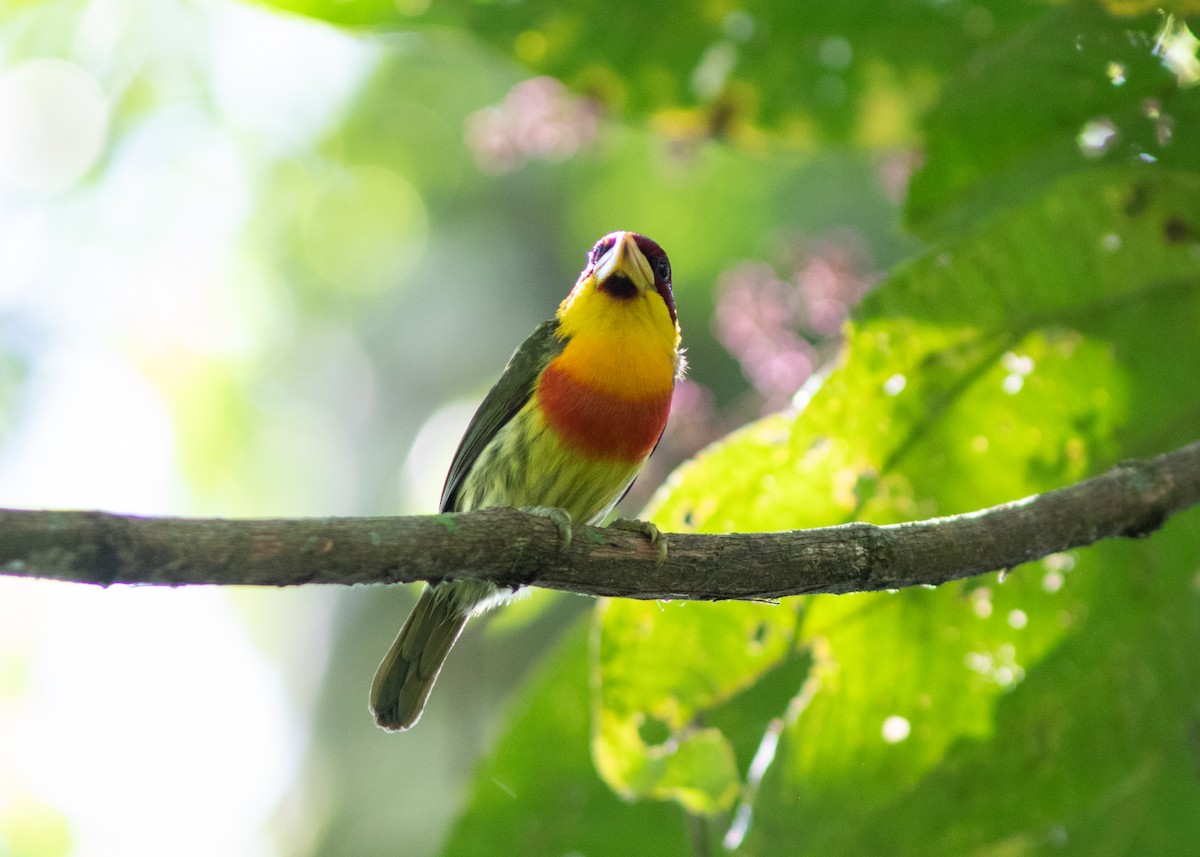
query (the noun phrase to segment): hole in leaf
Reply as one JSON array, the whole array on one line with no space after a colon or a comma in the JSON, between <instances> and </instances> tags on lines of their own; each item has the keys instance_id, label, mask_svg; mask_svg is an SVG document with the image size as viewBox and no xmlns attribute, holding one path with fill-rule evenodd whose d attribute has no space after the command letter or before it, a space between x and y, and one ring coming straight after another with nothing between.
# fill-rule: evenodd
<instances>
[{"instance_id":1,"label":"hole in leaf","mask_svg":"<svg viewBox=\"0 0 1200 857\"><path fill-rule=\"evenodd\" d=\"M640 725L638 730L640 739L648 746L656 746L665 743L671 736L671 729L665 720L651 716L647 716Z\"/></svg>"},{"instance_id":2,"label":"hole in leaf","mask_svg":"<svg viewBox=\"0 0 1200 857\"><path fill-rule=\"evenodd\" d=\"M1168 243L1176 243L1186 240L1191 231L1188 222L1183 218L1179 216L1174 216L1167 219L1164 226L1164 235Z\"/></svg>"}]
</instances>

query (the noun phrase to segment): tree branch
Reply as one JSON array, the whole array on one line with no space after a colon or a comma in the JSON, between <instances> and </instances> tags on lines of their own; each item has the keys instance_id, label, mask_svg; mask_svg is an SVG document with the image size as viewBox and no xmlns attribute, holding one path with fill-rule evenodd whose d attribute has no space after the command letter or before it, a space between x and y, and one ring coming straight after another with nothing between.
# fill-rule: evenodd
<instances>
[{"instance_id":1,"label":"tree branch","mask_svg":"<svg viewBox=\"0 0 1200 857\"><path fill-rule=\"evenodd\" d=\"M94 512L0 510L0 574L94 583L265 585L388 583L453 579L487 579L506 586L531 585L597 595L653 599L764 599L808 593L841 593L931 585L1002 569L1106 538L1146 536L1172 515L1200 502L1200 441L1150 460L1128 463L1069 487L968 514L889 526L856 523L820 529L754 534L670 534L668 561L655 567L656 551L640 533L575 525L570 549L562 552L554 522L509 508L437 516L260 520L148 518Z\"/></svg>"}]
</instances>

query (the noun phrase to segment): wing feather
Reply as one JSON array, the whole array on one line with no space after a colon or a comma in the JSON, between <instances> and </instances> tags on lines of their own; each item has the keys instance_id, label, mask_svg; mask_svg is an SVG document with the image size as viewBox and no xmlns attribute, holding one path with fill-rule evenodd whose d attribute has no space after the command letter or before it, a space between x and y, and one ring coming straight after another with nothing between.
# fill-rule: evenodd
<instances>
[{"instance_id":1,"label":"wing feather","mask_svg":"<svg viewBox=\"0 0 1200 857\"><path fill-rule=\"evenodd\" d=\"M457 511L458 494L463 482L482 452L505 424L509 422L531 398L538 378L547 364L562 351L565 343L555 335L559 323L556 319L542 323L515 351L500 377L481 403L462 438L451 464L443 490L440 508L442 512Z\"/></svg>"}]
</instances>

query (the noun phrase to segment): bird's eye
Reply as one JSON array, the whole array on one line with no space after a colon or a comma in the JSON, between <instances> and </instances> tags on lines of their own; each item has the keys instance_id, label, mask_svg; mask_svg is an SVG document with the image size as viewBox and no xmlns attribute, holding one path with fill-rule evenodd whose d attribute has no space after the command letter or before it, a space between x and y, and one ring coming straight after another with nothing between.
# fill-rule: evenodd
<instances>
[{"instance_id":1,"label":"bird's eye","mask_svg":"<svg viewBox=\"0 0 1200 857\"><path fill-rule=\"evenodd\" d=\"M664 255L660 255L652 260L653 269L657 278L665 282L670 282L671 278L671 266L668 258Z\"/></svg>"}]
</instances>

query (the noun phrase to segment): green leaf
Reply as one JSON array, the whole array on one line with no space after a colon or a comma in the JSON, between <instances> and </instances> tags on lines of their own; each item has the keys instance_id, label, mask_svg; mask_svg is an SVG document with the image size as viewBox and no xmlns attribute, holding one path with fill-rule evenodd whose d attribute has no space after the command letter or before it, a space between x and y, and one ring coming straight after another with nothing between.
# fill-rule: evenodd
<instances>
[{"instance_id":1,"label":"green leaf","mask_svg":"<svg viewBox=\"0 0 1200 857\"><path fill-rule=\"evenodd\" d=\"M1069 4L1030 23L1000 44L983 49L947 81L938 103L926 118L924 166L913 175L906 207L908 223L926 236L935 236L1042 191L1052 181L1067 174L1151 160L1165 166L1200 167L1200 151L1194 142L1200 135L1200 90L1177 80L1155 48L1166 18L1160 13L1129 19L1114 17L1092 4Z\"/></svg>"},{"instance_id":2,"label":"green leaf","mask_svg":"<svg viewBox=\"0 0 1200 857\"><path fill-rule=\"evenodd\" d=\"M681 468L658 498L653 517L663 529L750 530L825 525L856 519L886 522L967 511L1071 483L1129 454L1159 451L1194 437L1200 394L1200 350L1194 347L1200 324L1200 176L1154 168L1088 173L1065 179L1021 207L998 213L981 228L896 272L862 307L862 319L851 329L843 360L818 389L806 391L796 412L766 418L729 437ZM968 845L992 853L1022 853L1059 835L1049 818L1057 813L1070 837L1083 822L1148 831L1139 819L1097 812L1113 789L1158 789L1167 771L1123 754L1093 783L1086 751L1065 762L1035 739L1048 725L1038 697L1024 703L1028 678L1051 669L1059 706L1080 705L1109 741L1127 718L1128 697L1096 697L1124 635L1150 648L1166 622L1161 608L1172 598L1194 613L1200 606L1182 576L1164 578L1162 599L1132 599L1099 581L1110 548L1051 558L999 580L979 579L926 591L807 599L798 641L812 660L800 695L797 682L772 713L786 721L774 763L761 783L742 773L743 812L733 835L747 854L957 853ZM706 614L685 609L641 613L643 638L667 641L668 650L637 652L654 686L615 700L599 682L600 717L632 722L681 705L681 724L702 721L717 702L736 709L739 699L695 693L750 665L729 638L691 658L691 640L706 640L726 604ZM943 824L949 786L980 789L960 768L965 748L973 748L974 777L1003 766L1011 750L998 735L1025 734L1024 768L1006 783L1015 820L1009 824L980 798L972 816ZM610 607L600 618L600 650L629 633ZM1108 642L1092 622L1122 606L1133 615ZM1175 706L1162 730L1184 730L1180 711L1200 704L1194 693ZM754 605L768 622L787 623L795 608ZM1137 668L1155 688L1169 683L1151 660ZM1025 797L1026 778L1065 790L1069 799L1057 799L1050 786ZM623 747L636 771L646 750L632 741ZM1194 567L1195 554L1164 558L1165 566ZM897 806L918 807L912 820L894 821ZM922 846L920 833L940 836L941 847ZM1200 638L1184 637L1178 645L1200 651ZM754 660L753 671L766 672L772 664ZM1159 745L1164 767L1174 753ZM1108 572L1129 581L1128 568Z\"/></svg>"},{"instance_id":3,"label":"green leaf","mask_svg":"<svg viewBox=\"0 0 1200 857\"><path fill-rule=\"evenodd\" d=\"M781 529L837 523L863 516L883 521L965 511L1076 480L1117 456L1117 437L1123 454L1148 454L1191 439L1199 406L1196 386L1184 380L1200 376L1198 350L1187 346L1200 328L1200 281L1196 235L1200 237L1200 180L1193 174L1146 168L1080 175L1063 181L1027 205L996 217L976 234L944 246L894 274L862 306L862 321L850 330L845 358L804 408L767 418L734 434L679 469L653 507L654 520L665 529Z\"/></svg>"},{"instance_id":4,"label":"green leaf","mask_svg":"<svg viewBox=\"0 0 1200 857\"><path fill-rule=\"evenodd\" d=\"M505 854L554 857L572 853L593 855L648 853L666 855L686 855L685 838L680 813L668 805L651 803L631 804L619 800L597 776L588 753L590 703L586 677L588 622L582 621L566 636L549 661L538 669L496 745L495 753L479 767L467 808L456 823L443 853L449 857Z\"/></svg>"},{"instance_id":5,"label":"green leaf","mask_svg":"<svg viewBox=\"0 0 1200 857\"><path fill-rule=\"evenodd\" d=\"M620 795L674 799L691 812L712 814L729 808L738 794L740 780L733 745L720 730L698 724L700 716L755 683L789 653L796 633L796 612L766 604L663 604L618 600L604 602L597 613L600 635L593 672L596 679L598 708L593 753L598 771Z\"/></svg>"},{"instance_id":6,"label":"green leaf","mask_svg":"<svg viewBox=\"0 0 1200 857\"><path fill-rule=\"evenodd\" d=\"M1200 829L1200 789L1195 774L1195 730L1200 707L1200 598L1195 583L1195 558L1200 555L1200 517L1194 511L1143 543L1107 543L1081 553L1064 586L1058 582L1070 566L1058 560L1022 570L993 591L990 618L950 617L939 629L931 622L949 589L897 598L857 623L862 649L843 637L830 645L839 683L820 689L812 706L787 730L763 788L742 854L849 854L1076 855L1191 855ZM892 745L881 736L878 716L887 710L908 718L912 734ZM874 662L888 680L860 677L865 662ZM906 600L917 623L893 626ZM906 657L879 657L880 648L901 644ZM1018 608L1028 618L1016 628L1004 613Z\"/></svg>"}]
</instances>

